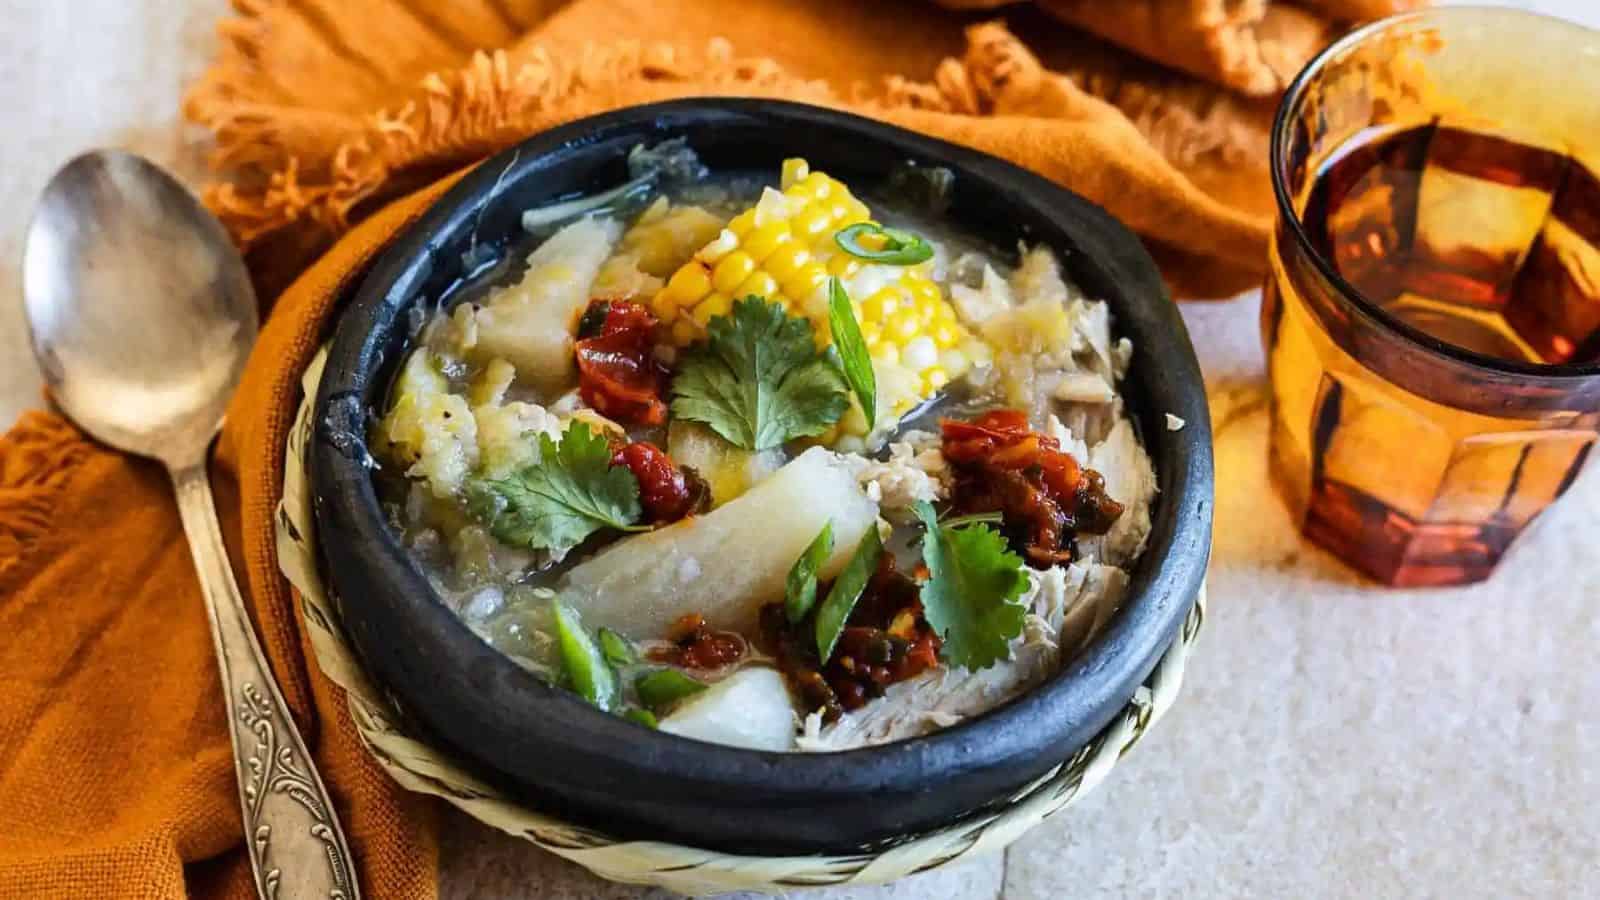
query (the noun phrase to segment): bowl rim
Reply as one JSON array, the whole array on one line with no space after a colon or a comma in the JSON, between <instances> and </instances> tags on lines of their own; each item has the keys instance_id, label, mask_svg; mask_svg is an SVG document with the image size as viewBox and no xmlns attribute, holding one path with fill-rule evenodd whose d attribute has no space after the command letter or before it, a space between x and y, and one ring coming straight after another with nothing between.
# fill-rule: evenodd
<instances>
[{"instance_id":1,"label":"bowl rim","mask_svg":"<svg viewBox=\"0 0 1600 900\"><path fill-rule=\"evenodd\" d=\"M692 98L623 109L578 120L530 137L470 171L397 236L362 281L353 303L340 313L316 404L312 475L319 534L344 533L343 546L395 600L459 639L478 643L487 677L526 696L552 718L517 723L538 742L585 754L617 770L762 792L784 789L831 795L928 789L929 779L1017 764L1059 747L1063 759L1109 721L1148 674L1177 633L1201 585L1209 557L1212 501L1212 445L1204 384L1187 330L1149 255L1125 227L1086 199L997 157L853 114L781 100ZM1054 222L1063 219L1059 207L1093 219L1103 238L1136 261L1126 271L1105 271L1115 260L1061 252L1063 267L1076 276L1085 264L1105 279L1128 278L1130 299L1114 312L1121 333L1139 332L1134 353L1147 358L1140 380L1168 386L1161 411L1185 420L1182 429L1164 435L1161 459L1153 459L1161 486L1145 551L1133 566L1134 586L1113 620L1085 650L1045 681L1002 705L926 736L834 753L760 751L729 747L652 731L590 706L566 690L548 684L487 644L446 607L388 529L362 452L352 454L347 440L329 440L328 429L357 433L364 449L367 393L382 404L388 384L371 387L383 363L372 346L385 306L409 307L425 297L407 296L429 273L445 239L477 218L502 183L516 183L560 155L612 133L632 131L657 140L707 115L750 126L774 123L889 145L909 158L936 158L988 192L1002 191Z\"/></svg>"}]
</instances>

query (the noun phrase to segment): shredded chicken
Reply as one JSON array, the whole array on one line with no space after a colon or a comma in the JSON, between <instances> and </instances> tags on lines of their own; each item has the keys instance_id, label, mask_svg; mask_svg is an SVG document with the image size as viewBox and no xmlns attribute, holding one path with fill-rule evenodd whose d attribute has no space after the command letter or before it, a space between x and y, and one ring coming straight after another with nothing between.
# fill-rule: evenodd
<instances>
[{"instance_id":1,"label":"shredded chicken","mask_svg":"<svg viewBox=\"0 0 1600 900\"><path fill-rule=\"evenodd\" d=\"M1129 421L1124 419L1118 421L1106 439L1094 445L1089 452L1088 465L1102 474L1108 494L1124 505L1124 511L1106 535L1080 538L1080 550L1113 565L1127 565L1142 551L1151 529L1151 507L1157 490L1156 477L1148 455L1139 442Z\"/></svg>"},{"instance_id":2,"label":"shredded chicken","mask_svg":"<svg viewBox=\"0 0 1600 900\"><path fill-rule=\"evenodd\" d=\"M935 438L933 442L904 440L892 443L888 446L889 457L882 461L869 461L860 470L857 476L869 498L879 503L881 511L887 516L898 519L908 518L912 506L919 501L933 502L949 495L950 471Z\"/></svg>"},{"instance_id":3,"label":"shredded chicken","mask_svg":"<svg viewBox=\"0 0 1600 900\"><path fill-rule=\"evenodd\" d=\"M1062 661L1079 651L1086 639L1107 621L1121 603L1127 587L1127 575L1118 568L1092 563L1076 563L1043 571L1029 570L1030 586L1022 601L1030 611L1023 634L1011 643L1011 658L979 672L942 666L888 687L883 697L825 727L819 714L805 717L797 748L809 752L831 752L876 745L923 735L994 708L1039 683L1058 670Z\"/></svg>"}]
</instances>

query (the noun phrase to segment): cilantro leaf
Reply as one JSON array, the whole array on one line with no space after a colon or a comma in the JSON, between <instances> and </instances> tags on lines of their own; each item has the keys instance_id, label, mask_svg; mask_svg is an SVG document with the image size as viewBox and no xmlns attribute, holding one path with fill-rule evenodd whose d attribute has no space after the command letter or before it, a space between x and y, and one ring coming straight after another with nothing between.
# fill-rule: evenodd
<instances>
[{"instance_id":1,"label":"cilantro leaf","mask_svg":"<svg viewBox=\"0 0 1600 900\"><path fill-rule=\"evenodd\" d=\"M920 501L914 510L927 529L922 550L930 576L920 591L926 619L943 640L940 656L949 664L978 671L1008 657L1010 640L1021 634L1027 610L1017 600L1029 584L1021 558L1008 550L1002 535L986 525L976 524L958 528L941 527L932 506Z\"/></svg>"},{"instance_id":2,"label":"cilantro leaf","mask_svg":"<svg viewBox=\"0 0 1600 900\"><path fill-rule=\"evenodd\" d=\"M829 321L834 347L839 353L844 374L852 389L856 394L866 419L869 433L875 425L876 399L875 375L864 338L855 317L848 294L837 277L830 277L827 282L829 297Z\"/></svg>"},{"instance_id":3,"label":"cilantro leaf","mask_svg":"<svg viewBox=\"0 0 1600 900\"><path fill-rule=\"evenodd\" d=\"M673 381L672 415L704 423L733 444L747 450L766 450L794 438L819 434L838 421L848 407L847 385L837 366L818 353L808 320L788 315L781 306L752 296L736 301L729 316L713 318L708 325L709 341L688 352Z\"/></svg>"},{"instance_id":4,"label":"cilantro leaf","mask_svg":"<svg viewBox=\"0 0 1600 900\"><path fill-rule=\"evenodd\" d=\"M540 459L505 478L477 480L468 486L469 511L486 524L495 537L513 546L560 551L568 550L602 528L627 529L641 517L638 480L626 466L612 466L612 454L605 437L582 422L574 422L557 442L543 433L539 437Z\"/></svg>"}]
</instances>

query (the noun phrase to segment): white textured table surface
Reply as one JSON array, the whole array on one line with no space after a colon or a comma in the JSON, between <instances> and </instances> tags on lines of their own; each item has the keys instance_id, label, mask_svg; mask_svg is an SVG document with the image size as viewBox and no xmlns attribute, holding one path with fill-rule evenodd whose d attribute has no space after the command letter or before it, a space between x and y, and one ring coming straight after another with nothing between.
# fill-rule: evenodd
<instances>
[{"instance_id":1,"label":"white textured table surface","mask_svg":"<svg viewBox=\"0 0 1600 900\"><path fill-rule=\"evenodd\" d=\"M1265 424L1254 296L1229 303L1185 309L1207 372L1218 429L1218 495L1211 614L1178 707L1098 791L1000 856L877 889L807 893L814 900L921 898L1036 900L1059 897L1190 896L1447 897L1600 896L1595 876L1600 857L1600 669L1592 661L1600 647L1600 475L1593 471L1515 547L1490 583L1467 590L1394 592L1372 589L1297 538L1265 477ZM52 169L75 151L95 145L129 146L192 175L198 155L175 110L180 85L208 56L223 0L0 0L0 83L7 87L0 123L7 140L0 172L0 422L39 402L38 383L20 320L18 264L27 211ZM453 814L442 832L444 898L657 898L669 895L604 883L557 859ZM1518 3L1600 26L1596 0L1526 0Z\"/></svg>"}]
</instances>

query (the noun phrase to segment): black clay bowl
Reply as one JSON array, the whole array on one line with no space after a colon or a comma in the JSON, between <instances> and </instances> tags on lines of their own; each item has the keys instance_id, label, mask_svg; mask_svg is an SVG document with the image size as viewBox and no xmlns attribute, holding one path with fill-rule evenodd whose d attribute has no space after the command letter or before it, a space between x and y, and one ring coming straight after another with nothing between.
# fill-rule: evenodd
<instances>
[{"instance_id":1,"label":"black clay bowl","mask_svg":"<svg viewBox=\"0 0 1600 900\"><path fill-rule=\"evenodd\" d=\"M349 634L366 665L404 712L460 757L537 808L621 836L670 840L723 851L781 854L843 851L938 826L1003 799L1080 748L1124 706L1169 644L1201 586L1209 551L1212 508L1212 450L1201 374L1183 323L1140 241L1102 209L1028 172L990 156L840 112L785 103L710 99L673 102L588 118L534 137L476 168L382 254L339 323L319 395L312 471L321 544ZM463 267L518 237L520 211L620 184L626 177L624 157L633 145L683 135L714 171L762 169L775 174L783 157L798 156L854 185L872 185L902 161L949 167L956 175L949 215L956 224L1004 249L1021 239L1051 245L1086 291L1111 303L1118 334L1132 339L1136 351L1125 391L1159 474L1160 493L1148 548L1134 569L1130 599L1095 643L1048 682L999 709L925 738L838 754L783 754L726 748L645 730L589 707L569 693L550 687L481 641L443 605L386 526L360 443L369 414L383 405L389 378L411 341L413 317L472 274ZM1176 432L1165 425L1168 412L1188 423Z\"/></svg>"}]
</instances>

